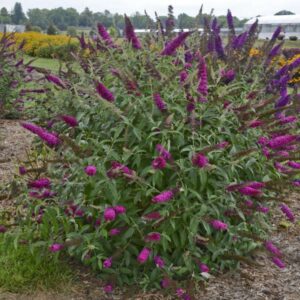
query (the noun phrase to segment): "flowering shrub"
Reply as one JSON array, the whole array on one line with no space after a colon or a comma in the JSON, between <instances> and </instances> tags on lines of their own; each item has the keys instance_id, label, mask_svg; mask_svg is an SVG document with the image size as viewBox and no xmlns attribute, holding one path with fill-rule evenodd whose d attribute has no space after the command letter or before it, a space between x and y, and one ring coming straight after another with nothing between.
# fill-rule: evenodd
<instances>
[{"instance_id":1,"label":"flowering shrub","mask_svg":"<svg viewBox=\"0 0 300 300\"><path fill-rule=\"evenodd\" d=\"M25 44L23 48L25 54L36 57L51 58L57 58L61 59L66 60L70 59L70 52L78 50L78 40L75 38L71 38L67 36L63 35L49 35L36 32L27 32L23 33L16 33L12 36L18 47L25 40Z\"/></svg>"},{"instance_id":2,"label":"flowering shrub","mask_svg":"<svg viewBox=\"0 0 300 300\"><path fill-rule=\"evenodd\" d=\"M92 42L80 39L81 50L76 54L83 71L70 70L61 72L59 76L45 76L48 88L52 87L53 96L46 104L47 112L52 119L40 120L42 127L25 121L22 126L37 135L41 140L40 151L34 155L38 168L28 164L22 165L21 174L27 181L24 194L20 196L21 204L24 200L30 212L23 217L22 225L32 247L41 247L52 252L64 251L101 271L101 276L107 283L104 290L111 293L114 285L138 283L146 287L178 288L177 295L188 300L188 293L175 283L180 280L194 278L201 281L209 273L235 267L241 262L252 263L246 256L258 247L266 247L274 263L281 268L285 265L280 252L267 238L269 229L267 223L270 208L277 207L293 222L292 213L279 194L284 187L299 188L299 123L296 113L299 108L299 95L288 93L287 87L290 69L275 69L271 61L280 54L280 48L274 45L280 30L275 31L273 38L259 49L260 55L248 56L257 38L257 22L247 32L236 36L230 11L227 21L230 29L228 46L224 47L220 38L220 27L215 20L205 20L205 33L181 33L164 43L167 38L163 29L158 37L150 35L142 41L135 34L130 20L126 17L125 42L117 46L103 26L99 25L99 37ZM83 55L88 48L90 56Z\"/></svg>"}]
</instances>

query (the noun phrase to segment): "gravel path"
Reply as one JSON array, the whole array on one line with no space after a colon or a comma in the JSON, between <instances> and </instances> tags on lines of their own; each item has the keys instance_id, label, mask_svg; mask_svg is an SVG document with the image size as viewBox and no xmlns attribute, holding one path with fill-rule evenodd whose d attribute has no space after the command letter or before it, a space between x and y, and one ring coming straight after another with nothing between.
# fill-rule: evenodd
<instances>
[{"instance_id":1,"label":"gravel path","mask_svg":"<svg viewBox=\"0 0 300 300\"><path fill-rule=\"evenodd\" d=\"M238 272L228 273L222 276L216 278L212 278L207 286L199 286L199 290L195 300L291 300L300 300L300 197L299 193L295 193L289 196L291 202L289 205L294 211L297 221L293 224L287 223L282 215L278 211L273 217L273 222L274 232L270 238L282 251L284 255L283 259L286 264L286 269L282 270L276 267L271 261L266 252L260 252L255 254L255 259L262 267L251 267L243 265ZM63 294L40 292L29 295L25 295L5 293L0 293L0 300L91 300L114 299L127 300L125 299L142 300L156 300L178 299L170 295L163 295L159 293L149 293L145 294L132 292L130 296L126 293L119 291L111 297L108 298L103 294L100 281L93 276L86 268L75 266L74 270L78 275L78 283L75 283L71 290ZM25 157L32 141L32 135L20 127L18 122L14 121L6 121L0 120L0 186L7 183L11 180L13 175L17 170L16 161Z\"/></svg>"}]
</instances>

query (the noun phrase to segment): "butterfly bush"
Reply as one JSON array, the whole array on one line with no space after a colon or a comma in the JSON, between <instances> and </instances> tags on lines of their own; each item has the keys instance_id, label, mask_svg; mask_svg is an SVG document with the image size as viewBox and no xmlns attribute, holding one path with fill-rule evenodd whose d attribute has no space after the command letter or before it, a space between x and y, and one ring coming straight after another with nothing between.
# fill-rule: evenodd
<instances>
[{"instance_id":1,"label":"butterfly bush","mask_svg":"<svg viewBox=\"0 0 300 300\"><path fill-rule=\"evenodd\" d=\"M214 21L204 20L206 25L203 34L195 32L173 34L167 37L160 32L150 33L144 39L136 36L129 18L126 22L125 36L128 42L116 43L102 24L98 25L99 37L81 44L83 49L73 55L81 68L68 65L69 71L62 71L50 82L44 80L48 92L47 118L43 112L36 116L39 125L29 122L23 123L23 127L35 133L41 140L35 158L47 164L33 179L31 166L22 162L22 180L26 181L20 200L25 202L29 214L21 219L23 228L29 228L32 235L29 242L41 247L45 244L51 252L64 252L76 257L97 270L106 284L105 290L110 293L115 285L134 284L165 289L179 289L181 297L190 297L179 281L192 279L205 280L205 273L215 273L235 267L257 247L265 248L278 268L284 268L284 254L269 239L268 217L270 209L275 206L290 220L294 221L297 217L285 203L279 192L286 188L299 190L300 180L298 168L300 151L299 122L295 117L299 108L299 95L296 90L290 94L285 80L282 88L269 89L289 71L279 73L275 65L265 61L280 54L281 48L274 50L273 40L268 41L259 50L260 55L250 56L258 33L257 22L245 33L236 37L230 10L227 17L231 29L227 45L219 38L220 26ZM32 192L40 194L46 190L50 198L31 198ZM276 103L282 95L289 97L289 101L281 106ZM83 55L88 46L89 56Z\"/></svg>"}]
</instances>

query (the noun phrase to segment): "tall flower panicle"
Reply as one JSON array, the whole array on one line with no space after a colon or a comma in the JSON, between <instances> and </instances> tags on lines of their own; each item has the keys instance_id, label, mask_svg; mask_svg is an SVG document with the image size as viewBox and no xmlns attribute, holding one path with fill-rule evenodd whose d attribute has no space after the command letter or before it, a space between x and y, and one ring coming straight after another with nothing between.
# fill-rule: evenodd
<instances>
[{"instance_id":1,"label":"tall flower panicle","mask_svg":"<svg viewBox=\"0 0 300 300\"><path fill-rule=\"evenodd\" d=\"M62 80L58 77L54 75L50 74L46 75L45 77L48 81L53 83L60 87L65 89L66 87Z\"/></svg>"},{"instance_id":2,"label":"tall flower panicle","mask_svg":"<svg viewBox=\"0 0 300 300\"><path fill-rule=\"evenodd\" d=\"M265 244L266 249L270 252L276 255L276 256L280 256L282 255L279 249L270 241L266 241Z\"/></svg>"},{"instance_id":3,"label":"tall flower panicle","mask_svg":"<svg viewBox=\"0 0 300 300\"><path fill-rule=\"evenodd\" d=\"M148 220L157 220L161 218L163 216L158 212L153 212L149 213L143 216L143 218L147 219Z\"/></svg>"},{"instance_id":4,"label":"tall flower panicle","mask_svg":"<svg viewBox=\"0 0 300 300\"><path fill-rule=\"evenodd\" d=\"M241 188L240 187L239 192L244 195L256 197L261 195L262 193L263 192L259 190L251 187L250 186L246 186Z\"/></svg>"},{"instance_id":5,"label":"tall flower panicle","mask_svg":"<svg viewBox=\"0 0 300 300\"><path fill-rule=\"evenodd\" d=\"M113 44L112 38L111 37L104 25L100 23L98 23L97 26L98 32L103 41L109 46L112 46Z\"/></svg>"},{"instance_id":6,"label":"tall flower panicle","mask_svg":"<svg viewBox=\"0 0 300 300\"><path fill-rule=\"evenodd\" d=\"M296 169L300 169L300 163L293 161L289 161L288 163L288 167L289 166L292 168Z\"/></svg>"},{"instance_id":7,"label":"tall flower panicle","mask_svg":"<svg viewBox=\"0 0 300 300\"><path fill-rule=\"evenodd\" d=\"M61 118L63 121L71 127L75 127L78 126L78 122L76 118L74 116L68 115L62 115Z\"/></svg>"},{"instance_id":8,"label":"tall flower panicle","mask_svg":"<svg viewBox=\"0 0 300 300\"><path fill-rule=\"evenodd\" d=\"M278 136L270 140L267 144L268 147L272 149L282 148L284 146L296 140L296 136L292 135L281 135L283 136Z\"/></svg>"},{"instance_id":9,"label":"tall flower panicle","mask_svg":"<svg viewBox=\"0 0 300 300\"><path fill-rule=\"evenodd\" d=\"M289 70L292 70L298 68L300 65L300 57L296 59L291 63L289 65Z\"/></svg>"},{"instance_id":10,"label":"tall flower panicle","mask_svg":"<svg viewBox=\"0 0 300 300\"><path fill-rule=\"evenodd\" d=\"M215 50L217 54L220 59L225 59L225 55L222 39L219 34L215 36Z\"/></svg>"},{"instance_id":11,"label":"tall flower panicle","mask_svg":"<svg viewBox=\"0 0 300 300\"><path fill-rule=\"evenodd\" d=\"M295 221L295 217L293 213L290 208L286 205L285 204L281 204L280 207L281 211L285 214L289 221L293 222Z\"/></svg>"},{"instance_id":12,"label":"tall flower panicle","mask_svg":"<svg viewBox=\"0 0 300 300\"><path fill-rule=\"evenodd\" d=\"M234 35L235 33L234 22L232 14L230 10L228 10L227 15L227 21L228 27L231 31Z\"/></svg>"},{"instance_id":13,"label":"tall flower panicle","mask_svg":"<svg viewBox=\"0 0 300 300\"><path fill-rule=\"evenodd\" d=\"M181 71L179 75L180 77L180 83L183 84L185 83L188 77L188 75L187 71L183 70L184 71Z\"/></svg>"},{"instance_id":14,"label":"tall flower panicle","mask_svg":"<svg viewBox=\"0 0 300 300\"><path fill-rule=\"evenodd\" d=\"M285 264L284 263L281 259L277 257L273 257L272 259L273 263L277 265L279 268L283 269L285 268Z\"/></svg>"},{"instance_id":15,"label":"tall flower panicle","mask_svg":"<svg viewBox=\"0 0 300 300\"><path fill-rule=\"evenodd\" d=\"M28 185L30 188L34 188L38 189L49 188L51 186L51 182L50 179L46 178L42 178L32 181L29 182Z\"/></svg>"},{"instance_id":16,"label":"tall flower panicle","mask_svg":"<svg viewBox=\"0 0 300 300\"><path fill-rule=\"evenodd\" d=\"M268 58L267 59L269 62L276 56L280 53L280 49L282 45L283 44L279 44L275 46L270 50L270 51L268 55Z\"/></svg>"},{"instance_id":17,"label":"tall flower panicle","mask_svg":"<svg viewBox=\"0 0 300 300\"><path fill-rule=\"evenodd\" d=\"M149 254L150 256L151 250L148 248L144 248L139 254L137 259L139 263L143 264L144 263L148 260Z\"/></svg>"},{"instance_id":18,"label":"tall flower panicle","mask_svg":"<svg viewBox=\"0 0 300 300\"><path fill-rule=\"evenodd\" d=\"M96 89L99 95L106 100L110 102L112 102L116 99L115 98L113 94L103 83L99 82L98 82L96 86Z\"/></svg>"},{"instance_id":19,"label":"tall flower panicle","mask_svg":"<svg viewBox=\"0 0 300 300\"><path fill-rule=\"evenodd\" d=\"M179 35L168 43L165 47L161 53L161 55L171 56L172 55L176 52L177 48L181 46L184 42L187 37L192 33L190 32L181 32L183 33L179 33Z\"/></svg>"},{"instance_id":20,"label":"tall flower panicle","mask_svg":"<svg viewBox=\"0 0 300 300\"><path fill-rule=\"evenodd\" d=\"M165 112L167 108L166 105L166 104L162 98L161 97L159 93L155 93L154 95L153 93L153 98L157 108L162 112Z\"/></svg>"},{"instance_id":21,"label":"tall flower panicle","mask_svg":"<svg viewBox=\"0 0 300 300\"><path fill-rule=\"evenodd\" d=\"M241 34L236 37L232 40L232 48L237 50L242 48L246 42L248 37L248 33L246 32L245 32Z\"/></svg>"},{"instance_id":22,"label":"tall flower panicle","mask_svg":"<svg viewBox=\"0 0 300 300\"><path fill-rule=\"evenodd\" d=\"M157 195L152 198L152 202L157 203L161 203L170 201L175 195L173 191L172 190L168 190L166 191L165 191Z\"/></svg>"},{"instance_id":23,"label":"tall flower panicle","mask_svg":"<svg viewBox=\"0 0 300 300\"><path fill-rule=\"evenodd\" d=\"M228 225L225 223L219 220L213 220L211 223L212 227L216 230L222 231L226 231L228 229Z\"/></svg>"},{"instance_id":24,"label":"tall flower panicle","mask_svg":"<svg viewBox=\"0 0 300 300\"><path fill-rule=\"evenodd\" d=\"M257 207L257 211L258 211L262 213L266 214L271 210L267 207L261 206L259 206Z\"/></svg>"},{"instance_id":25,"label":"tall flower panicle","mask_svg":"<svg viewBox=\"0 0 300 300\"><path fill-rule=\"evenodd\" d=\"M271 41L274 41L278 39L276 38L278 38L280 34L282 29L281 26L278 26L274 32L272 36Z\"/></svg>"},{"instance_id":26,"label":"tall flower panicle","mask_svg":"<svg viewBox=\"0 0 300 300\"><path fill-rule=\"evenodd\" d=\"M201 95L200 101L202 102L206 102L207 101L206 97L208 94L208 86L207 73L207 69L205 60L202 56L201 58L198 67L198 79L199 81L197 90Z\"/></svg>"},{"instance_id":27,"label":"tall flower panicle","mask_svg":"<svg viewBox=\"0 0 300 300\"><path fill-rule=\"evenodd\" d=\"M208 165L208 161L207 157L203 154L202 153L198 153L193 156L192 161L193 165L194 165L200 168L203 168Z\"/></svg>"},{"instance_id":28,"label":"tall flower panicle","mask_svg":"<svg viewBox=\"0 0 300 300\"><path fill-rule=\"evenodd\" d=\"M226 84L228 84L234 80L235 78L235 74L234 70L231 69L226 71L227 70L222 69L220 73L222 81L223 82Z\"/></svg>"},{"instance_id":29,"label":"tall flower panicle","mask_svg":"<svg viewBox=\"0 0 300 300\"><path fill-rule=\"evenodd\" d=\"M146 237L145 240L149 242L156 242L160 241L161 237L161 234L158 232L151 232L153 233L149 233Z\"/></svg>"},{"instance_id":30,"label":"tall flower panicle","mask_svg":"<svg viewBox=\"0 0 300 300\"><path fill-rule=\"evenodd\" d=\"M125 31L124 29L126 39L131 43L133 48L136 49L141 49L142 47L142 46L138 38L135 33L134 28L129 18L125 15Z\"/></svg>"},{"instance_id":31,"label":"tall flower panicle","mask_svg":"<svg viewBox=\"0 0 300 300\"><path fill-rule=\"evenodd\" d=\"M27 122L22 122L21 125L24 128L28 130L37 135L50 146L57 146L60 142L59 138L54 134L49 132L44 129L43 128L31 123Z\"/></svg>"}]
</instances>

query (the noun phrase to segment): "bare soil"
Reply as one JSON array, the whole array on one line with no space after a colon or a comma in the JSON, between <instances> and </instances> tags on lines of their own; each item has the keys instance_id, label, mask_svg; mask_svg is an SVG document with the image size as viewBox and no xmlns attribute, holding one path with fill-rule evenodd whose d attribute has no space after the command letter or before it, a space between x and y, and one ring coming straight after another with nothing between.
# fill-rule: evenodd
<instances>
[{"instance_id":1,"label":"bare soil","mask_svg":"<svg viewBox=\"0 0 300 300\"><path fill-rule=\"evenodd\" d=\"M199 284L197 294L193 299L210 300L300 300L300 197L299 193L293 193L288 196L290 201L289 205L293 210L296 216L296 222L293 224L286 222L280 212L275 212L272 218L274 231L270 239L283 251L286 268L282 270L275 266L266 252L259 252L255 254L255 261L262 265L259 267L244 265L237 271L211 278L208 284ZM65 292L34 291L29 294L22 294L0 293L0 300L91 300L114 299L152 300L177 299L174 295L168 295L156 292L145 293L136 291L134 289L124 290L116 290L112 295L107 296L103 293L102 288L103 283L85 267L74 265L74 270L77 280ZM16 171L16 161L25 157L32 141L32 135L28 133L20 127L18 121L4 121L0 120L0 184L7 183L11 180L13 175Z\"/></svg>"}]
</instances>

